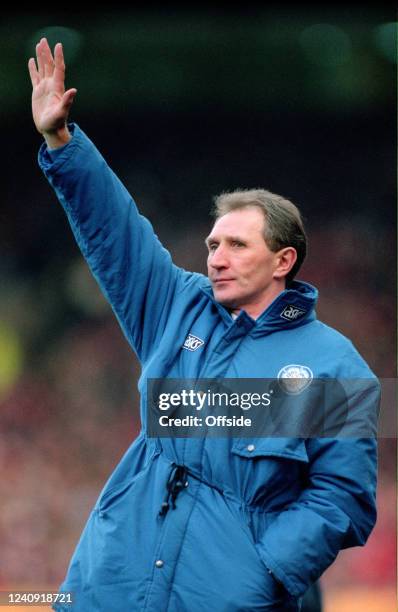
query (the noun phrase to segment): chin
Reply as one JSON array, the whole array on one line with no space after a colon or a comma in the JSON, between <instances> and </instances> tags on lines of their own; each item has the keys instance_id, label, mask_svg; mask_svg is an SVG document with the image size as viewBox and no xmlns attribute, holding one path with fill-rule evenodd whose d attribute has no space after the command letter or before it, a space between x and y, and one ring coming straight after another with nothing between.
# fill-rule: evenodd
<instances>
[{"instance_id":1,"label":"chin","mask_svg":"<svg viewBox=\"0 0 398 612\"><path fill-rule=\"evenodd\" d=\"M237 298L233 296L223 295L223 294L222 290L218 292L214 292L214 296L217 302L224 306L228 308L238 308L238 302Z\"/></svg>"}]
</instances>

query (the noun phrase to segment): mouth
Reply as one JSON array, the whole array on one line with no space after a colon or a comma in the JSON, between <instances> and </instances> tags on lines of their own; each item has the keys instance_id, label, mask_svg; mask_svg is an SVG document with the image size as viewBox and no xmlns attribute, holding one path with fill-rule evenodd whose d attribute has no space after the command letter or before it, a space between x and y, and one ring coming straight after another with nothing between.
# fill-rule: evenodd
<instances>
[{"instance_id":1,"label":"mouth","mask_svg":"<svg viewBox=\"0 0 398 612\"><path fill-rule=\"evenodd\" d=\"M222 284L223 283L230 282L234 280L233 278L220 278L222 279L216 278L218 279L213 279L212 281L214 285Z\"/></svg>"}]
</instances>

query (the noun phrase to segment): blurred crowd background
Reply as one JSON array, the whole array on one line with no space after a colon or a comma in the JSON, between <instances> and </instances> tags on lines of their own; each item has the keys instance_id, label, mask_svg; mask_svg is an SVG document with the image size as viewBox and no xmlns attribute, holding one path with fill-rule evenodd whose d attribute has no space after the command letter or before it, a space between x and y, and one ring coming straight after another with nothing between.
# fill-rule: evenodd
<instances>
[{"instance_id":1,"label":"blurred crowd background","mask_svg":"<svg viewBox=\"0 0 398 612\"><path fill-rule=\"evenodd\" d=\"M396 62L396 13L380 2L372 6L291 6L223 12L213 9L140 11L103 9L89 13L4 13L0 25L1 173L0 258L0 589L27 585L56 587L63 577L69 559L90 510L104 482L139 430L137 382L140 367L79 253L61 209L36 163L41 138L32 125L30 106L30 85L26 65L40 36L46 35L52 45L62 40L67 60L67 85L79 89L71 117L88 133L132 194L179 265L205 273L204 239L211 226L212 197L224 190L260 186L292 199L304 212L310 243L308 259L299 277L316 285L320 291L318 317L350 337L379 378L396 378L396 197L395 84ZM343 552L321 581L330 610L389 610L396 577L396 431L380 440L379 521L366 547ZM343 598L337 609L332 596Z\"/></svg>"}]
</instances>

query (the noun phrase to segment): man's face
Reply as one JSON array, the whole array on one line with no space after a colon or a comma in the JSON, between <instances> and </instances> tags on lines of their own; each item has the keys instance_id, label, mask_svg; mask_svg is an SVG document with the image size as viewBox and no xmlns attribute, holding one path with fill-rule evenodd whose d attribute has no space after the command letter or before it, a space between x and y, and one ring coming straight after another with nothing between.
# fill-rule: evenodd
<instances>
[{"instance_id":1,"label":"man's face","mask_svg":"<svg viewBox=\"0 0 398 612\"><path fill-rule=\"evenodd\" d=\"M265 216L258 207L252 206L229 212L218 219L206 241L209 253L207 262L209 278L211 282L216 300L225 306L237 310L244 309L252 316L258 316L281 290L279 285L277 291L275 286L277 282L274 275L279 263L278 253L271 252L264 240L264 232Z\"/></svg>"}]
</instances>

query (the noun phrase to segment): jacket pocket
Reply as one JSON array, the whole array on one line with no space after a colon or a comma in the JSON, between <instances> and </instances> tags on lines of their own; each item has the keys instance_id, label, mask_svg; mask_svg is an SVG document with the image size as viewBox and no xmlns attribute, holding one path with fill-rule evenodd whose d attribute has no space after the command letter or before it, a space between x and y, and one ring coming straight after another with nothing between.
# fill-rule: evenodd
<instances>
[{"instance_id":1,"label":"jacket pocket","mask_svg":"<svg viewBox=\"0 0 398 612\"><path fill-rule=\"evenodd\" d=\"M105 491L98 501L96 508L100 513L104 512L110 508L113 504L115 502L127 492L130 487L132 487L136 479L135 477L131 479L123 482Z\"/></svg>"},{"instance_id":2,"label":"jacket pocket","mask_svg":"<svg viewBox=\"0 0 398 612\"><path fill-rule=\"evenodd\" d=\"M145 466L137 473L127 478L112 486L105 488L98 499L94 509L101 514L110 509L120 499L125 495L128 495L130 489L132 489L138 481L145 476L151 467L154 460L159 454L159 452L155 452L148 460Z\"/></svg>"},{"instance_id":3,"label":"jacket pocket","mask_svg":"<svg viewBox=\"0 0 398 612\"><path fill-rule=\"evenodd\" d=\"M290 459L307 463L309 462L306 446L304 439L298 438L273 438L244 438L236 439L233 444L231 450L232 454L249 459L253 459L263 457L270 457Z\"/></svg>"}]
</instances>

